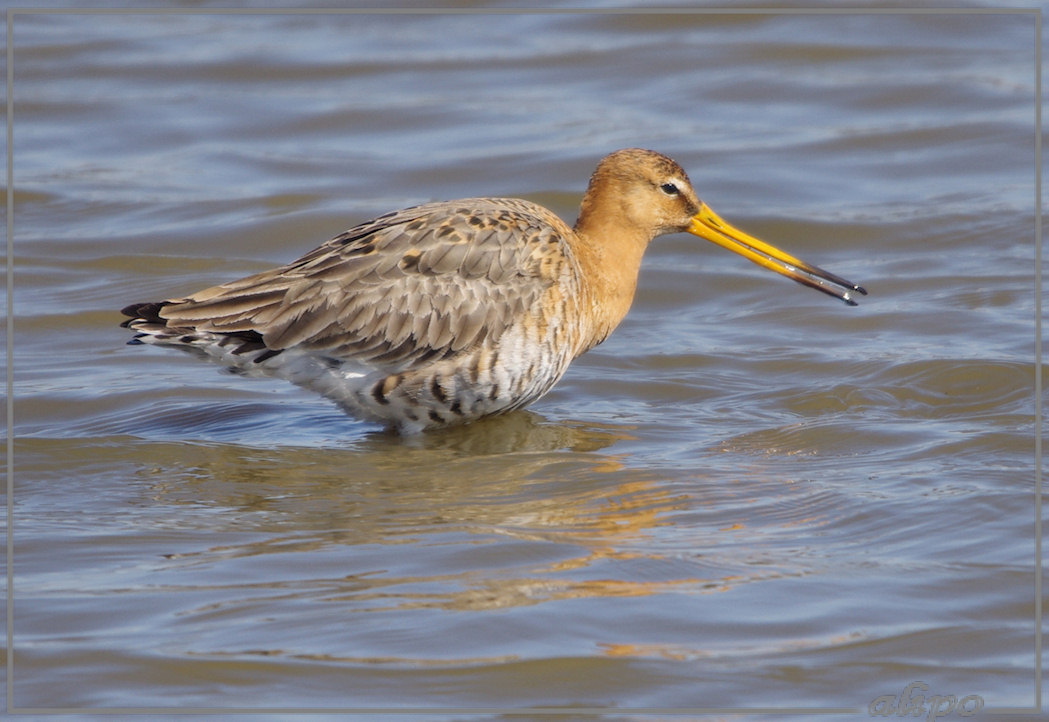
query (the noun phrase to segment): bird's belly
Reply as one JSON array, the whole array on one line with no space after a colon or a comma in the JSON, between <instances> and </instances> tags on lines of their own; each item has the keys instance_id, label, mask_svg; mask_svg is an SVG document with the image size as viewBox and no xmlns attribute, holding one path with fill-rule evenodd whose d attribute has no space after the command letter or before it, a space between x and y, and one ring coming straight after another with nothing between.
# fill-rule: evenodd
<instances>
[{"instance_id":1,"label":"bird's belly","mask_svg":"<svg viewBox=\"0 0 1049 722\"><path fill-rule=\"evenodd\" d=\"M419 368L400 371L361 368L350 362L329 366L307 359L288 358L278 375L334 400L353 415L398 427L402 432L415 432L431 428L468 422L486 416L524 407L541 397L562 377L572 359L570 345L563 343L556 328L540 335L522 328L511 327L494 343L487 343L461 354L434 362Z\"/></svg>"}]
</instances>

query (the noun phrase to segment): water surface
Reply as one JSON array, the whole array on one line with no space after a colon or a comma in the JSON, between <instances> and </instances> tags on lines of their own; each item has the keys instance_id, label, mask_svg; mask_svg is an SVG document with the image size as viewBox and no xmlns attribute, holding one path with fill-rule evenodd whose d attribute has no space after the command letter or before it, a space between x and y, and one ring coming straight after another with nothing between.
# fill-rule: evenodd
<instances>
[{"instance_id":1,"label":"water surface","mask_svg":"<svg viewBox=\"0 0 1049 722\"><path fill-rule=\"evenodd\" d=\"M1034 703L1034 18L1030 15L541 14L479 15L172 15L18 14L14 30L14 665L12 707L80 709L610 708L608 719L648 719L638 709L817 710L821 719L866 717L869 703L921 680L933 695L979 696L990 710ZM129 303L175 296L287 262L358 221L417 202L480 195L525 196L573 220L588 175L603 154L628 145L654 148L677 158L709 205L734 224L866 286L872 294L851 309L686 235L658 239L647 256L635 305L624 324L530 411L408 441L346 417L327 402L279 381L241 378L174 351L128 346L116 310ZM433 719L478 718L434 710Z\"/></svg>"}]
</instances>

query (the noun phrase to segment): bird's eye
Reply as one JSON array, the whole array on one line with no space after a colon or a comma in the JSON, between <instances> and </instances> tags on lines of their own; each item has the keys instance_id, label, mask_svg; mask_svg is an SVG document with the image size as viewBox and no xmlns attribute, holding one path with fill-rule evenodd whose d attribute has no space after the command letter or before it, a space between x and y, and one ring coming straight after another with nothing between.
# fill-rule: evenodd
<instances>
[{"instance_id":1,"label":"bird's eye","mask_svg":"<svg viewBox=\"0 0 1049 722\"><path fill-rule=\"evenodd\" d=\"M678 195L679 191L678 187L673 183L665 183L660 186L660 189L666 194L672 196Z\"/></svg>"}]
</instances>

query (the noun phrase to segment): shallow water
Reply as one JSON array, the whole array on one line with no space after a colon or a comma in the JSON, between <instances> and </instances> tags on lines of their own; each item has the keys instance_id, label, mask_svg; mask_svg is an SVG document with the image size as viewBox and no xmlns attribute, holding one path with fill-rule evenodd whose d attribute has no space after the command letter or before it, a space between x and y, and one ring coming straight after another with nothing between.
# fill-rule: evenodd
<instances>
[{"instance_id":1,"label":"shallow water","mask_svg":"<svg viewBox=\"0 0 1049 722\"><path fill-rule=\"evenodd\" d=\"M15 709L430 709L433 719L498 718L498 709L609 708L608 719L647 719L668 708L801 719L867 718L870 703L920 680L932 695L980 698L984 717L1034 704L1035 313L1034 20L1033 15L545 14L186 14L16 15L14 34L14 667L9 705ZM564 380L529 411L407 441L346 417L327 402L279 381L241 378L174 351L128 346L116 308L193 291L292 259L354 223L411 203L478 195L526 196L572 220L588 175L601 155L627 145L666 151L686 167L705 201L730 222L868 287L871 295L851 309L686 235L658 239L647 256L634 309L610 340L576 362Z\"/></svg>"}]
</instances>

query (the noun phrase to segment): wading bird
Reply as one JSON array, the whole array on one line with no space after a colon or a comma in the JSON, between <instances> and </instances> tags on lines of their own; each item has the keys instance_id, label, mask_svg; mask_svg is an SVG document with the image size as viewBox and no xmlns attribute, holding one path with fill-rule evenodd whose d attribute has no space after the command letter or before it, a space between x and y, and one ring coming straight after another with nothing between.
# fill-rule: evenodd
<instances>
[{"instance_id":1,"label":"wading bird","mask_svg":"<svg viewBox=\"0 0 1049 722\"><path fill-rule=\"evenodd\" d=\"M199 351L211 359L244 372L281 377L331 398L351 414L411 433L523 408L545 394L563 376L572 360L605 340L626 315L634 296L643 253L654 237L685 231L715 243L794 280L852 304L863 288L781 251L728 225L699 200L684 170L668 156L644 149L623 149L606 156L593 172L574 228L540 205L519 199L477 198L425 204L386 214L348 230L287 265L179 298L127 306L122 312L131 318L122 324L137 334L131 342L174 346Z\"/></svg>"}]
</instances>

